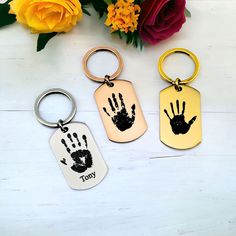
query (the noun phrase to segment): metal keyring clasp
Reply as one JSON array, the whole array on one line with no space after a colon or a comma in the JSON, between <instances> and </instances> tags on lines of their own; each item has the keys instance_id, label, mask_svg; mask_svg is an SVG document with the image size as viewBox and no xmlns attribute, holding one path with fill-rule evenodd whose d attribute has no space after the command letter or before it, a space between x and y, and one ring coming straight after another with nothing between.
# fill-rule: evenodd
<instances>
[{"instance_id":1,"label":"metal keyring clasp","mask_svg":"<svg viewBox=\"0 0 236 236\"><path fill-rule=\"evenodd\" d=\"M62 89L58 88L53 88L55 89L50 89L44 92L40 95L38 97L35 102L34 109L35 114L37 119L40 123L44 125L52 128L56 128L60 126L62 126L70 122L74 117L76 113L76 103L74 99L70 93ZM71 102L72 106L72 110L68 117L64 120L60 120L57 122L49 122L47 121L43 118L42 117L39 111L40 104L44 98L52 94L60 94L66 96Z\"/></svg>"},{"instance_id":2,"label":"metal keyring clasp","mask_svg":"<svg viewBox=\"0 0 236 236\"><path fill-rule=\"evenodd\" d=\"M166 80L171 83L174 84L175 84L176 79L174 79L174 80L167 75L164 71L162 66L166 58L172 54L177 53L183 53L190 57L193 61L195 65L195 69L193 75L188 78L184 80L180 80L179 83L183 85L191 82L196 78L199 72L200 64L198 59L196 55L190 51L186 49L182 48L176 48L166 51L160 58L158 64L158 69L162 79Z\"/></svg>"},{"instance_id":3,"label":"metal keyring clasp","mask_svg":"<svg viewBox=\"0 0 236 236\"><path fill-rule=\"evenodd\" d=\"M85 55L83 59L83 67L85 75L90 79L99 82L104 82L105 76L103 78L92 75L87 66L89 58L94 54L101 51L107 51L113 53L116 57L118 61L119 65L115 73L111 75L109 75L109 80L113 80L117 78L120 74L122 72L123 66L123 61L121 56L119 52L115 49L111 47L105 46L99 46L89 50Z\"/></svg>"}]
</instances>

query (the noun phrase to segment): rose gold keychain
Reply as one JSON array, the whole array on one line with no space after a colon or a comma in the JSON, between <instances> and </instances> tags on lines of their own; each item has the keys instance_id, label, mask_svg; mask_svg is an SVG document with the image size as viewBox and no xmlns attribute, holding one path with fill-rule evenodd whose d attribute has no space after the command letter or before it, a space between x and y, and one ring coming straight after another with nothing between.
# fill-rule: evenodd
<instances>
[{"instance_id":1,"label":"rose gold keychain","mask_svg":"<svg viewBox=\"0 0 236 236\"><path fill-rule=\"evenodd\" d=\"M135 91L131 82L126 80L117 80L116 78L121 74L123 67L123 61L120 54L116 49L109 47L102 47L94 47L86 53L83 59L83 68L86 76L90 79L97 82L103 83L95 92L94 94L98 109L104 125L108 137L111 141L120 142L129 142L134 140L138 138L144 134L147 129L147 124L144 117L142 110L137 97ZM113 53L117 58L119 63L119 67L115 73L111 75L106 75L102 78L92 75L87 66L88 61L91 56L96 53L102 51L107 51Z\"/></svg>"}]
</instances>

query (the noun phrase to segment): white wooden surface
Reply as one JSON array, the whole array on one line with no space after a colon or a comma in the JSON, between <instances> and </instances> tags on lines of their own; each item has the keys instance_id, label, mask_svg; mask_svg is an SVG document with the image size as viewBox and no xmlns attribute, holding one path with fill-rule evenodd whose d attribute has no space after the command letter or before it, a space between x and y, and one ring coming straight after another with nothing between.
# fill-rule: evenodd
<instances>
[{"instance_id":1,"label":"white wooden surface","mask_svg":"<svg viewBox=\"0 0 236 236\"><path fill-rule=\"evenodd\" d=\"M236 126L236 57L236 0L188 0L188 7L192 13L192 18L188 20L179 34L155 47L146 47L143 53L128 47L117 39L111 40L101 22L85 16L83 22L71 33L54 38L47 46L45 50L39 53L35 52L36 36L16 24L0 31L0 202L0 236L53 236L90 235L169 236L185 235L194 236L236 236L236 144L235 140ZM60 87L69 91L75 96L78 106L78 112L75 120L86 122L90 127L109 167L108 177L98 186L88 191L73 191L66 184L49 146L48 139L54 130L40 125L35 119L32 108L37 95L47 88ZM201 72L197 80L191 84L202 93L203 128L203 143L195 149L184 151L177 151L169 148L160 143L158 134L159 124L159 91L169 85L160 79L156 66L157 59L166 50L175 47L185 47L196 53L201 61ZM134 142L126 144L111 143L106 137L93 97L93 92L100 85L87 79L83 74L81 67L82 56L90 48L99 45L108 45L116 47L121 53L125 62L125 68L121 78L128 79L134 83L150 128L143 137ZM70 110L68 103L58 95L44 103L42 109L46 118L53 120ZM115 63L110 55L104 54L94 57L90 65L91 69L102 74L115 68ZM167 61L169 73L180 72L188 76L192 70L192 64L178 55Z\"/></svg>"}]
</instances>

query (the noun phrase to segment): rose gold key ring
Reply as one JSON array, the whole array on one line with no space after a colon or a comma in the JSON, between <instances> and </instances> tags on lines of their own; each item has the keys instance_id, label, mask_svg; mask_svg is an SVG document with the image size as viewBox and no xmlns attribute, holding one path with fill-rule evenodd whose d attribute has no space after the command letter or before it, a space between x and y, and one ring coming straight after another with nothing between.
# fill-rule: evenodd
<instances>
[{"instance_id":1,"label":"rose gold key ring","mask_svg":"<svg viewBox=\"0 0 236 236\"><path fill-rule=\"evenodd\" d=\"M105 46L99 46L89 50L85 55L83 59L83 67L85 74L88 78L97 82L106 82L107 78L109 80L113 80L117 78L121 73L123 68L123 61L121 56L119 52L115 49L111 47ZM98 52L102 52L100 51L107 51L113 53L116 57L118 61L119 65L118 68L114 74L110 75L104 75L104 77L99 77L92 75L88 68L88 61L92 55Z\"/></svg>"}]
</instances>

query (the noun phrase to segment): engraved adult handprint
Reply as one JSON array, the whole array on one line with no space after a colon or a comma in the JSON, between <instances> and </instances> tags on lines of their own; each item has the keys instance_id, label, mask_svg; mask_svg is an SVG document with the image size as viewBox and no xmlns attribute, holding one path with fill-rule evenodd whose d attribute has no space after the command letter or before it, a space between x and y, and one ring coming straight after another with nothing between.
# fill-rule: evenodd
<instances>
[{"instance_id":1,"label":"engraved adult handprint","mask_svg":"<svg viewBox=\"0 0 236 236\"><path fill-rule=\"evenodd\" d=\"M178 113L176 116L174 109L172 101L170 104L173 116L173 118L170 117L166 109L164 109L165 114L166 114L170 121L170 123L173 133L177 135L182 134L186 134L189 130L191 126L195 121L197 117L198 116L194 116L188 123L185 121L185 115L184 117L186 102L184 101L182 105L183 106L181 115L180 113L179 100L176 100L176 104L177 112Z\"/></svg>"},{"instance_id":2,"label":"engraved adult handprint","mask_svg":"<svg viewBox=\"0 0 236 236\"><path fill-rule=\"evenodd\" d=\"M84 135L82 135L82 140L83 138L85 148L81 148L82 145L76 132L71 135L69 132L67 135L68 140L67 143L65 139L61 139L61 142L65 147L67 151L70 155L72 159L74 162L72 166L71 167L72 170L79 173L82 173L92 166L93 164L91 152L86 148L88 148L87 137ZM66 165L67 165L66 162L65 158L63 158L60 162ZM68 141L69 141L71 148L69 148ZM73 148L75 150L72 152ZM73 134L73 139L72 137Z\"/></svg>"},{"instance_id":3,"label":"engraved adult handprint","mask_svg":"<svg viewBox=\"0 0 236 236\"><path fill-rule=\"evenodd\" d=\"M112 99L110 98L108 98L108 100L111 110L113 113L113 115L110 115L105 107L103 107L104 112L109 116L116 127L122 132L130 128L131 128L134 123L135 119L135 110L136 108L134 103L131 107L131 117L127 112L123 97L121 93L119 93L119 102L118 102L115 94L113 92L112 94Z\"/></svg>"}]
</instances>

